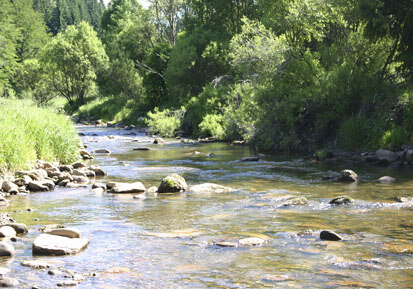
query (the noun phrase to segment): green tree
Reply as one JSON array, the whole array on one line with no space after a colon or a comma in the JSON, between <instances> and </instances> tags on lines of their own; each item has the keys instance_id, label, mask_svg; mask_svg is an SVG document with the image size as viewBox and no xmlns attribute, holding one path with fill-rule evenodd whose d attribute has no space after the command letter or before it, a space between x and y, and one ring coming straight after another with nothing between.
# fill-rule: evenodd
<instances>
[{"instance_id":1,"label":"green tree","mask_svg":"<svg viewBox=\"0 0 413 289\"><path fill-rule=\"evenodd\" d=\"M69 26L64 33L58 34L46 48L42 52L41 61L46 67L51 79L52 85L55 91L66 98L72 105L84 105L85 97L96 79L99 70L106 68L108 59L102 44L93 28L85 22L81 22L78 26Z\"/></svg>"}]
</instances>

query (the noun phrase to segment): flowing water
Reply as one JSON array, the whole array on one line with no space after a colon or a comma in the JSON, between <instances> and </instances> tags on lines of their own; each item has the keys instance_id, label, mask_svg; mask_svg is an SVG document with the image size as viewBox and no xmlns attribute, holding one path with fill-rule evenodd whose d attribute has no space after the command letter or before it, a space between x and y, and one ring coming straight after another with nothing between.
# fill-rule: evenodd
<instances>
[{"instance_id":1,"label":"flowing water","mask_svg":"<svg viewBox=\"0 0 413 289\"><path fill-rule=\"evenodd\" d=\"M58 223L77 228L90 240L89 248L74 256L40 258L79 274L98 272L97 276L85 278L77 288L341 288L346 287L369 288L413 288L413 205L394 201L397 196L413 197L413 172L408 170L397 171L349 162L325 162L312 164L290 156L263 156L259 162L240 162L240 158L252 155L248 148L217 143L211 144L184 144L176 141L161 145L153 145L151 138L142 135L130 136L128 131L109 128L79 127L79 131L87 135L82 140L89 145L88 150L107 147L113 154L96 156L93 163L100 165L109 175L99 181L143 182L146 187L158 186L162 178L172 173L182 174L189 185L211 182L235 188L235 192L216 194L196 194L189 192L165 196L146 195L146 199L134 199L132 195L95 194L89 189L71 189L57 188L54 192L40 193L14 197L7 211L20 222L27 223L31 232L16 244L16 256L10 260L3 260L1 265L10 270L9 276L19 279L25 289L37 284L40 288L53 288L64 276L49 276L46 270L35 270L20 266L21 261L33 259L30 243L39 235L38 228L44 224ZM263 246L250 248L220 248L212 245L213 239L259 237L267 240ZM358 184L343 184L320 180L324 176L334 174L345 168L356 170L362 181ZM346 241L332 242L319 240L319 232L324 229L333 230L344 237ZM306 197L309 201L308 206L286 207L281 206L288 196ZM333 206L328 204L329 199L345 194L356 200L353 205ZM395 184L378 184L373 181L384 174L398 178ZM315 234L301 236L297 233L312 229ZM132 151L138 147L149 147L151 151ZM207 157L205 153L212 153L217 156ZM26 208L32 208L34 212L26 212Z\"/></svg>"}]
</instances>

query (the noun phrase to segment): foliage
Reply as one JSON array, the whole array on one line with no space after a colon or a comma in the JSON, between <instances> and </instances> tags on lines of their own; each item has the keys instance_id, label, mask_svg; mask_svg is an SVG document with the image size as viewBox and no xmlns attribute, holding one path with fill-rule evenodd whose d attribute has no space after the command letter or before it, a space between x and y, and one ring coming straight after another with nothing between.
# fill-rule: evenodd
<instances>
[{"instance_id":1,"label":"foliage","mask_svg":"<svg viewBox=\"0 0 413 289\"><path fill-rule=\"evenodd\" d=\"M73 105L80 105L84 104L84 99L97 77L98 71L104 69L107 65L108 60L102 44L93 28L83 21L77 26L69 26L64 33L58 34L46 48L42 51L41 62L47 69L53 87L56 92L67 99Z\"/></svg>"},{"instance_id":2,"label":"foliage","mask_svg":"<svg viewBox=\"0 0 413 289\"><path fill-rule=\"evenodd\" d=\"M210 136L215 137L219 139L224 139L225 135L225 132L223 128L223 115L213 114L206 114L199 126L199 130L201 135L204 136Z\"/></svg>"},{"instance_id":3,"label":"foliage","mask_svg":"<svg viewBox=\"0 0 413 289\"><path fill-rule=\"evenodd\" d=\"M2 114L0 114L0 170L15 170L27 168L28 165L38 159L49 161L59 161L63 163L70 163L74 161L78 158L78 137L74 128L70 121L63 115L59 114L52 110L39 108L27 101L7 100L2 99L0 102L2 109Z\"/></svg>"},{"instance_id":4,"label":"foliage","mask_svg":"<svg viewBox=\"0 0 413 289\"><path fill-rule=\"evenodd\" d=\"M162 111L155 107L154 112L148 112L146 120L146 124L149 126L150 130L154 133L158 133L162 136L168 137L172 137L176 131L180 129L182 122L183 117L185 113L185 109L183 108L175 110L166 109Z\"/></svg>"}]
</instances>

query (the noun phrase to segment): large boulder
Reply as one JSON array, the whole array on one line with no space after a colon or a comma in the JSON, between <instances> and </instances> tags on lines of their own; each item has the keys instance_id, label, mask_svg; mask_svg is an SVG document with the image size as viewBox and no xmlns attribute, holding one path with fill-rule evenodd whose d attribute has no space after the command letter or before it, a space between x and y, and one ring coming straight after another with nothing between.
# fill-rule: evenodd
<instances>
[{"instance_id":1,"label":"large boulder","mask_svg":"<svg viewBox=\"0 0 413 289\"><path fill-rule=\"evenodd\" d=\"M146 190L144 186L141 182L137 182L129 184L127 183L118 183L116 184L112 187L110 192L114 193L123 194L138 193L142 193Z\"/></svg>"},{"instance_id":2,"label":"large boulder","mask_svg":"<svg viewBox=\"0 0 413 289\"><path fill-rule=\"evenodd\" d=\"M354 171L350 170L342 170L338 179L338 181L343 182L357 182L359 181L359 177L358 176Z\"/></svg>"},{"instance_id":3,"label":"large boulder","mask_svg":"<svg viewBox=\"0 0 413 289\"><path fill-rule=\"evenodd\" d=\"M60 236L48 234L41 234L33 241L33 245L32 249L33 251L33 255L70 255L78 253L85 248L86 248L89 243L89 240L82 238L71 238Z\"/></svg>"},{"instance_id":4,"label":"large boulder","mask_svg":"<svg viewBox=\"0 0 413 289\"><path fill-rule=\"evenodd\" d=\"M181 176L177 174L173 174L171 175L166 177L162 180L160 185L158 189L158 193L170 193L183 192L187 190L188 186L184 178Z\"/></svg>"},{"instance_id":5,"label":"large boulder","mask_svg":"<svg viewBox=\"0 0 413 289\"><path fill-rule=\"evenodd\" d=\"M380 149L378 150L377 150L375 154L376 154L377 159L380 161L394 162L398 160L399 156L397 155L398 154L389 150Z\"/></svg>"},{"instance_id":6,"label":"large boulder","mask_svg":"<svg viewBox=\"0 0 413 289\"><path fill-rule=\"evenodd\" d=\"M212 183L203 183L205 184L201 184L193 186L188 189L191 192L197 194L204 194L221 193L232 192L235 190L234 189L220 185Z\"/></svg>"}]
</instances>

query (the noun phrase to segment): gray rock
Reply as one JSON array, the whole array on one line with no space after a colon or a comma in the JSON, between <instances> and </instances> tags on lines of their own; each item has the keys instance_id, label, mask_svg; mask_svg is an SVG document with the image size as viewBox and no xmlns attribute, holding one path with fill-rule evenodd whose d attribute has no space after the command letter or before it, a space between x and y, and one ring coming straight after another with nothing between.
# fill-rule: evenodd
<instances>
[{"instance_id":1,"label":"gray rock","mask_svg":"<svg viewBox=\"0 0 413 289\"><path fill-rule=\"evenodd\" d=\"M58 178L58 183L62 182L64 180L68 180L69 182L73 181L73 176L68 172L61 172L61 173Z\"/></svg>"},{"instance_id":2,"label":"gray rock","mask_svg":"<svg viewBox=\"0 0 413 289\"><path fill-rule=\"evenodd\" d=\"M63 179L65 180L62 180L57 184L62 187L66 187L71 181L68 179Z\"/></svg>"},{"instance_id":3,"label":"gray rock","mask_svg":"<svg viewBox=\"0 0 413 289\"><path fill-rule=\"evenodd\" d=\"M98 166L94 165L90 165L92 166L89 166L89 170L90 170L94 172L96 176L105 176L106 174L106 172Z\"/></svg>"},{"instance_id":4,"label":"gray rock","mask_svg":"<svg viewBox=\"0 0 413 289\"><path fill-rule=\"evenodd\" d=\"M155 186L153 186L149 188L146 190L146 193L151 194L156 194L158 190L159 189Z\"/></svg>"},{"instance_id":5,"label":"gray rock","mask_svg":"<svg viewBox=\"0 0 413 289\"><path fill-rule=\"evenodd\" d=\"M57 286L60 287L70 287L77 286L79 283L76 281L64 281L57 283Z\"/></svg>"},{"instance_id":6,"label":"gray rock","mask_svg":"<svg viewBox=\"0 0 413 289\"><path fill-rule=\"evenodd\" d=\"M239 240L239 246L244 247L253 247L262 246L265 242L265 240L257 237L249 237L251 238L246 238Z\"/></svg>"},{"instance_id":7,"label":"gray rock","mask_svg":"<svg viewBox=\"0 0 413 289\"><path fill-rule=\"evenodd\" d=\"M177 174L173 174L171 175L166 177L162 180L160 185L158 189L158 193L162 194L163 193L170 193L183 192L187 190L188 186L184 178L181 176Z\"/></svg>"},{"instance_id":8,"label":"gray rock","mask_svg":"<svg viewBox=\"0 0 413 289\"><path fill-rule=\"evenodd\" d=\"M339 196L335 198L332 199L329 203L329 204L336 205L340 205L354 203L354 200L348 196L344 195L343 196Z\"/></svg>"},{"instance_id":9,"label":"gray rock","mask_svg":"<svg viewBox=\"0 0 413 289\"><path fill-rule=\"evenodd\" d=\"M89 240L82 238L70 238L54 235L46 234L42 234L33 241L33 245L32 249L34 255L69 255L78 253L85 248L86 248L89 243Z\"/></svg>"},{"instance_id":10,"label":"gray rock","mask_svg":"<svg viewBox=\"0 0 413 289\"><path fill-rule=\"evenodd\" d=\"M78 169L74 169L72 173L73 176L80 176L87 177L87 176L84 170Z\"/></svg>"},{"instance_id":11,"label":"gray rock","mask_svg":"<svg viewBox=\"0 0 413 289\"><path fill-rule=\"evenodd\" d=\"M350 170L342 170L338 179L338 181L343 182L357 182L359 181L359 177L358 176L354 171Z\"/></svg>"},{"instance_id":12,"label":"gray rock","mask_svg":"<svg viewBox=\"0 0 413 289\"><path fill-rule=\"evenodd\" d=\"M223 247L238 247L239 245L238 240L234 239L216 239L218 240L213 240L212 243L214 246Z\"/></svg>"},{"instance_id":13,"label":"gray rock","mask_svg":"<svg viewBox=\"0 0 413 289\"><path fill-rule=\"evenodd\" d=\"M20 284L20 282L16 279L8 277L6 277L2 276L1 278L0 276L0 287L5 288L18 287Z\"/></svg>"},{"instance_id":14,"label":"gray rock","mask_svg":"<svg viewBox=\"0 0 413 289\"><path fill-rule=\"evenodd\" d=\"M14 229L17 234L23 234L28 233L28 228L25 224L21 223L9 223L5 224L1 224L0 227L6 226L11 227Z\"/></svg>"},{"instance_id":15,"label":"gray rock","mask_svg":"<svg viewBox=\"0 0 413 289\"><path fill-rule=\"evenodd\" d=\"M211 183L203 183L205 184L196 185L189 188L188 191L189 191L196 194L204 194L219 193L223 193L232 192L235 190L234 189L220 185Z\"/></svg>"},{"instance_id":16,"label":"gray rock","mask_svg":"<svg viewBox=\"0 0 413 289\"><path fill-rule=\"evenodd\" d=\"M388 176L382 176L384 177L380 177L377 181L377 182L382 183L393 183L397 180L395 178Z\"/></svg>"},{"instance_id":17,"label":"gray rock","mask_svg":"<svg viewBox=\"0 0 413 289\"><path fill-rule=\"evenodd\" d=\"M60 236L71 238L81 238L81 232L77 229L71 228L73 229L67 228L57 228L49 231L48 234Z\"/></svg>"},{"instance_id":18,"label":"gray rock","mask_svg":"<svg viewBox=\"0 0 413 289\"><path fill-rule=\"evenodd\" d=\"M119 184L116 182L107 182L106 184L107 190L111 190L116 184Z\"/></svg>"},{"instance_id":19,"label":"gray rock","mask_svg":"<svg viewBox=\"0 0 413 289\"><path fill-rule=\"evenodd\" d=\"M288 206L303 206L308 204L308 202L307 198L303 197L295 197L297 198L292 198L287 200L287 201L283 203L283 206L287 207Z\"/></svg>"},{"instance_id":20,"label":"gray rock","mask_svg":"<svg viewBox=\"0 0 413 289\"><path fill-rule=\"evenodd\" d=\"M34 192L39 192L50 191L50 187L49 189L50 183L49 186L44 183L44 181L33 181L28 184L29 189Z\"/></svg>"},{"instance_id":21,"label":"gray rock","mask_svg":"<svg viewBox=\"0 0 413 289\"><path fill-rule=\"evenodd\" d=\"M92 184L92 189L96 189L99 188L103 190L104 191L106 191L106 185L102 183L96 183Z\"/></svg>"},{"instance_id":22,"label":"gray rock","mask_svg":"<svg viewBox=\"0 0 413 289\"><path fill-rule=\"evenodd\" d=\"M27 267L29 267L35 269L47 269L52 267L52 265L51 264L46 262L47 261L35 260L25 260L27 261L22 261L21 265Z\"/></svg>"},{"instance_id":23,"label":"gray rock","mask_svg":"<svg viewBox=\"0 0 413 289\"><path fill-rule=\"evenodd\" d=\"M259 160L259 158L257 157L244 157L246 158L242 158L241 161L244 162L258 162Z\"/></svg>"},{"instance_id":24,"label":"gray rock","mask_svg":"<svg viewBox=\"0 0 413 289\"><path fill-rule=\"evenodd\" d=\"M85 150L80 150L79 152L82 158L90 159L91 157L90 153Z\"/></svg>"},{"instance_id":25,"label":"gray rock","mask_svg":"<svg viewBox=\"0 0 413 289\"><path fill-rule=\"evenodd\" d=\"M22 186L26 186L33 180L27 175L25 175L19 178L14 181L15 184L20 187Z\"/></svg>"},{"instance_id":26,"label":"gray rock","mask_svg":"<svg viewBox=\"0 0 413 289\"><path fill-rule=\"evenodd\" d=\"M380 160L385 160L389 162L394 162L398 160L399 156L395 153L391 151L382 149L380 149L375 152L377 153L375 153L379 161Z\"/></svg>"},{"instance_id":27,"label":"gray rock","mask_svg":"<svg viewBox=\"0 0 413 289\"><path fill-rule=\"evenodd\" d=\"M0 228L0 238L10 237L14 237L16 236L16 232L12 227L8 226L3 226L1 227Z\"/></svg>"},{"instance_id":28,"label":"gray rock","mask_svg":"<svg viewBox=\"0 0 413 289\"><path fill-rule=\"evenodd\" d=\"M70 166L74 169L75 169L87 167L87 165L82 162L78 161L74 163Z\"/></svg>"},{"instance_id":29,"label":"gray rock","mask_svg":"<svg viewBox=\"0 0 413 289\"><path fill-rule=\"evenodd\" d=\"M9 206L9 203L7 199L6 199L2 196L0 196L0 207L5 207Z\"/></svg>"},{"instance_id":30,"label":"gray rock","mask_svg":"<svg viewBox=\"0 0 413 289\"><path fill-rule=\"evenodd\" d=\"M13 256L15 254L15 250L13 246L13 245L10 244L3 241L0 241L0 256Z\"/></svg>"},{"instance_id":31,"label":"gray rock","mask_svg":"<svg viewBox=\"0 0 413 289\"><path fill-rule=\"evenodd\" d=\"M336 233L332 231L325 230L320 232L320 239L330 241L339 241L344 239L339 235Z\"/></svg>"},{"instance_id":32,"label":"gray rock","mask_svg":"<svg viewBox=\"0 0 413 289\"><path fill-rule=\"evenodd\" d=\"M97 149L95 150L91 153L98 154L111 154L111 151L107 149Z\"/></svg>"},{"instance_id":33,"label":"gray rock","mask_svg":"<svg viewBox=\"0 0 413 289\"><path fill-rule=\"evenodd\" d=\"M61 165L59 168L60 171L63 172L69 172L67 173L71 174L73 170L73 167L70 165Z\"/></svg>"},{"instance_id":34,"label":"gray rock","mask_svg":"<svg viewBox=\"0 0 413 289\"><path fill-rule=\"evenodd\" d=\"M129 184L125 183L118 183L114 186L112 187L110 192L113 193L122 194L141 193L145 192L145 188L143 184L140 182L137 182Z\"/></svg>"},{"instance_id":35,"label":"gray rock","mask_svg":"<svg viewBox=\"0 0 413 289\"><path fill-rule=\"evenodd\" d=\"M17 194L19 191L19 187L15 184L12 182L8 181L4 181L2 185L2 189L6 192L10 194Z\"/></svg>"},{"instance_id":36,"label":"gray rock","mask_svg":"<svg viewBox=\"0 0 413 289\"><path fill-rule=\"evenodd\" d=\"M46 171L48 175L48 177L54 178L52 177L58 176L62 173L61 172L57 167L53 167L46 169Z\"/></svg>"},{"instance_id":37,"label":"gray rock","mask_svg":"<svg viewBox=\"0 0 413 289\"><path fill-rule=\"evenodd\" d=\"M143 147L139 147L137 148L133 148L133 151L150 151L150 148Z\"/></svg>"},{"instance_id":38,"label":"gray rock","mask_svg":"<svg viewBox=\"0 0 413 289\"><path fill-rule=\"evenodd\" d=\"M83 176L73 176L73 180L74 182L84 184L89 182L89 179L87 177Z\"/></svg>"},{"instance_id":39,"label":"gray rock","mask_svg":"<svg viewBox=\"0 0 413 289\"><path fill-rule=\"evenodd\" d=\"M397 198L396 196L396 201L402 203L413 203L413 197L406 197L398 196Z\"/></svg>"},{"instance_id":40,"label":"gray rock","mask_svg":"<svg viewBox=\"0 0 413 289\"><path fill-rule=\"evenodd\" d=\"M65 228L65 226L60 224L50 224L48 225L44 225L40 228L39 229L40 232L47 233L55 229L58 229Z\"/></svg>"}]
</instances>

